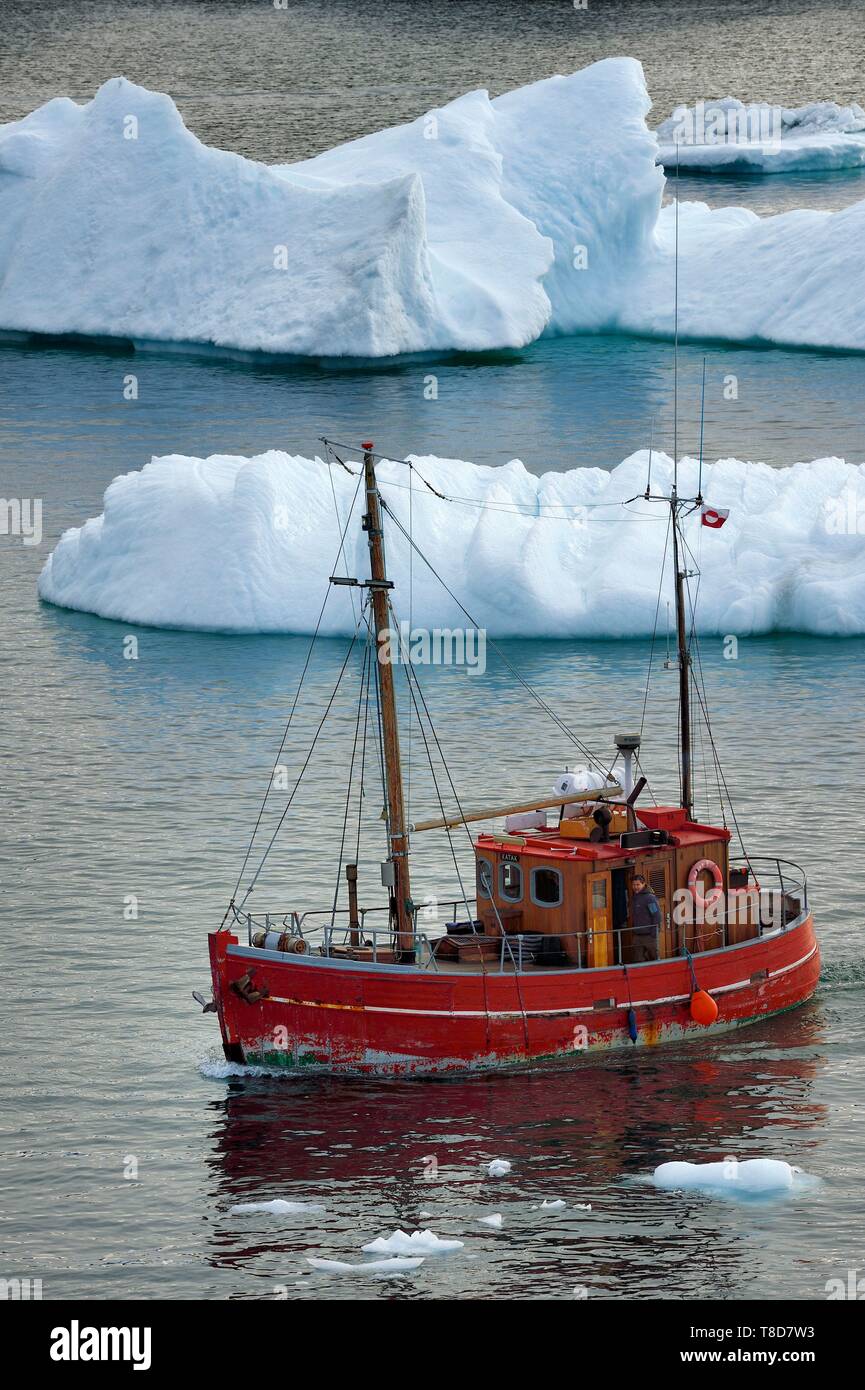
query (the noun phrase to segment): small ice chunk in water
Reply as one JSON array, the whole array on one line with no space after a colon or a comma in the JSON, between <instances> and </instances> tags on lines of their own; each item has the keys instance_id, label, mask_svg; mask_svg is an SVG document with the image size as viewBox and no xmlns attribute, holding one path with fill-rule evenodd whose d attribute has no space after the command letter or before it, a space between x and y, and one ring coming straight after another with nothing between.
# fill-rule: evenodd
<instances>
[{"instance_id":1,"label":"small ice chunk in water","mask_svg":"<svg viewBox=\"0 0 865 1390\"><path fill-rule=\"evenodd\" d=\"M322 1205L309 1202L297 1202L280 1199L274 1199L270 1201L241 1203L232 1206L230 1210L231 1214L245 1214L263 1212L275 1215L306 1214L323 1213L327 1209Z\"/></svg>"},{"instance_id":2,"label":"small ice chunk in water","mask_svg":"<svg viewBox=\"0 0 865 1390\"><path fill-rule=\"evenodd\" d=\"M589 1203L575 1203L575 1209L579 1210L588 1211L592 1211L592 1205Z\"/></svg>"},{"instance_id":3,"label":"small ice chunk in water","mask_svg":"<svg viewBox=\"0 0 865 1390\"><path fill-rule=\"evenodd\" d=\"M489 1176L494 1177L504 1176L511 1171L512 1165L509 1161L502 1159L496 1159L489 1163L487 1170Z\"/></svg>"},{"instance_id":4,"label":"small ice chunk in water","mask_svg":"<svg viewBox=\"0 0 865 1390\"><path fill-rule=\"evenodd\" d=\"M441 1239L430 1230L418 1231L409 1234L398 1229L390 1237L380 1237L366 1244L361 1248L368 1253L402 1255L428 1255L448 1253L464 1248L464 1241Z\"/></svg>"},{"instance_id":5,"label":"small ice chunk in water","mask_svg":"<svg viewBox=\"0 0 865 1390\"><path fill-rule=\"evenodd\" d=\"M503 1222L503 1217L501 1213L494 1213L486 1216L482 1216L478 1218L479 1223L484 1224L494 1229L501 1229Z\"/></svg>"},{"instance_id":6,"label":"small ice chunk in water","mask_svg":"<svg viewBox=\"0 0 865 1390\"><path fill-rule=\"evenodd\" d=\"M566 1202L562 1199L552 1199L550 1200L544 1199L541 1204L540 1210L558 1210L566 1207Z\"/></svg>"},{"instance_id":7,"label":"small ice chunk in water","mask_svg":"<svg viewBox=\"0 0 865 1390\"><path fill-rule=\"evenodd\" d=\"M801 1170L781 1160L761 1158L741 1161L731 1158L720 1162L700 1163L673 1161L659 1165L654 1171L653 1180L655 1186L663 1190L697 1190L754 1196L790 1190Z\"/></svg>"},{"instance_id":8,"label":"small ice chunk in water","mask_svg":"<svg viewBox=\"0 0 865 1390\"><path fill-rule=\"evenodd\" d=\"M347 1273L364 1275L403 1274L418 1268L424 1261L423 1256L411 1258L397 1257L358 1263L352 1263L318 1257L306 1256L307 1260L313 1268L323 1272L334 1273Z\"/></svg>"}]
</instances>

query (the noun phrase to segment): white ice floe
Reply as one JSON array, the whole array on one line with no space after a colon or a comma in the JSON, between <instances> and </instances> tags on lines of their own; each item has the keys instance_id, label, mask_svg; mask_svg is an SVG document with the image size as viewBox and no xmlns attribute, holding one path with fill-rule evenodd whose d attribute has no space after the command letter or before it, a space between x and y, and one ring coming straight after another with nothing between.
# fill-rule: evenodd
<instances>
[{"instance_id":1,"label":"white ice floe","mask_svg":"<svg viewBox=\"0 0 865 1390\"><path fill-rule=\"evenodd\" d=\"M757 1196L788 1192L793 1189L802 1171L783 1160L761 1158L741 1161L731 1158L720 1162L696 1163L677 1161L664 1163L655 1169L653 1179L655 1186L664 1190L697 1190L715 1194Z\"/></svg>"},{"instance_id":2,"label":"white ice floe","mask_svg":"<svg viewBox=\"0 0 865 1390\"><path fill-rule=\"evenodd\" d=\"M678 107L657 129L660 161L669 169L678 164L681 169L714 173L783 173L853 168L865 165L865 111L860 105L841 106L831 101L819 101L794 109L762 102L746 103L731 97Z\"/></svg>"},{"instance_id":3,"label":"white ice floe","mask_svg":"<svg viewBox=\"0 0 865 1390\"><path fill-rule=\"evenodd\" d=\"M545 1210L549 1211L556 1210L561 1210L565 1208L567 1204L565 1200L561 1199L544 1199L541 1204L539 1210Z\"/></svg>"},{"instance_id":4,"label":"white ice floe","mask_svg":"<svg viewBox=\"0 0 865 1390\"><path fill-rule=\"evenodd\" d=\"M512 1165L510 1161L501 1159L495 1159L488 1164L487 1169L488 1176L497 1177L503 1176L511 1171Z\"/></svg>"},{"instance_id":5,"label":"white ice floe","mask_svg":"<svg viewBox=\"0 0 865 1390\"><path fill-rule=\"evenodd\" d=\"M591 1211L593 1206L589 1203L575 1203L574 1206L576 1210Z\"/></svg>"},{"instance_id":6,"label":"white ice floe","mask_svg":"<svg viewBox=\"0 0 865 1390\"><path fill-rule=\"evenodd\" d=\"M307 1214L323 1213L327 1209L322 1205L310 1202L299 1202L280 1199L274 1199L269 1201L240 1203L231 1207L229 1211L233 1214L267 1213L274 1215Z\"/></svg>"},{"instance_id":7,"label":"white ice floe","mask_svg":"<svg viewBox=\"0 0 865 1390\"><path fill-rule=\"evenodd\" d=\"M464 1247L464 1242L454 1239L441 1239L430 1230L415 1231L410 1234L398 1229L390 1237L379 1237L361 1247L365 1253L382 1254L390 1254L402 1256L425 1256L452 1253Z\"/></svg>"},{"instance_id":8,"label":"white ice floe","mask_svg":"<svg viewBox=\"0 0 865 1390\"><path fill-rule=\"evenodd\" d=\"M166 456L114 480L105 493L103 514L65 532L40 574L39 594L52 603L131 623L205 630L311 633L325 594L330 592L320 628L323 635L350 634L356 621L348 589L329 586L340 548L332 485L342 526L347 526L346 551L336 570L362 576L368 572L367 542L359 524L359 507L348 520L358 480L319 461L272 451L254 458ZM590 467L533 476L517 459L500 468L441 458L417 458L418 473L455 502L442 501L415 480L411 516L414 538L477 623L492 637L632 637L652 633L666 528L651 503L621 503L645 490L649 454L640 450L610 471ZM723 530L701 528L699 512L685 520L685 532L702 570L696 626L704 634L758 634L787 629L832 636L865 634L865 466L829 457L782 468L728 458L705 466L702 487L709 503L731 511ZM419 629L463 628L467 621L424 565L414 562L413 618ZM396 461L377 467L382 491L394 516L409 525L408 469ZM387 519L389 569L399 597L409 582L409 547ZM672 461L656 452L651 476L657 492L670 486ZM680 463L679 488L692 494L697 488L697 464L687 459Z\"/></svg>"},{"instance_id":9,"label":"white ice floe","mask_svg":"<svg viewBox=\"0 0 865 1390\"><path fill-rule=\"evenodd\" d=\"M113 77L82 107L61 97L0 129L0 328L56 334L110 335L139 343L170 342L318 357L376 357L425 351L520 348L546 332L625 331L669 335L673 325L671 210L661 210L664 182L641 65L631 58L610 58L569 76L555 76L492 99L483 91L473 91L402 126L370 135L298 164L268 166L202 144L185 126L171 98ZM743 210L684 205L679 263L681 335L865 350L865 257L865 201L838 212L795 212L763 219ZM820 131L783 140L854 141L857 133Z\"/></svg>"},{"instance_id":10,"label":"white ice floe","mask_svg":"<svg viewBox=\"0 0 865 1390\"><path fill-rule=\"evenodd\" d=\"M492 1214L476 1218L480 1224L484 1224L494 1229L501 1229L503 1224L503 1215L500 1213L492 1213Z\"/></svg>"},{"instance_id":11,"label":"white ice floe","mask_svg":"<svg viewBox=\"0 0 865 1390\"><path fill-rule=\"evenodd\" d=\"M407 1258L399 1257L356 1263L347 1262L319 1257L306 1256L307 1261L314 1269L328 1273L348 1273L356 1276L377 1275L402 1275L420 1267L424 1261L422 1257Z\"/></svg>"}]
</instances>

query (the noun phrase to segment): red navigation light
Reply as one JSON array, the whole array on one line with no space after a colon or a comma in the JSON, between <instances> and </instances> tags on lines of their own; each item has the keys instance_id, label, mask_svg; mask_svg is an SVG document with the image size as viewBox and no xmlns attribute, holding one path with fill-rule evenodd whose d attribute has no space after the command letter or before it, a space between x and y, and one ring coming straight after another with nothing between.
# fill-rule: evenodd
<instances>
[{"instance_id":1,"label":"red navigation light","mask_svg":"<svg viewBox=\"0 0 865 1390\"><path fill-rule=\"evenodd\" d=\"M372 451L374 442L370 440L368 441L363 441L362 446L363 450L368 451Z\"/></svg>"}]
</instances>

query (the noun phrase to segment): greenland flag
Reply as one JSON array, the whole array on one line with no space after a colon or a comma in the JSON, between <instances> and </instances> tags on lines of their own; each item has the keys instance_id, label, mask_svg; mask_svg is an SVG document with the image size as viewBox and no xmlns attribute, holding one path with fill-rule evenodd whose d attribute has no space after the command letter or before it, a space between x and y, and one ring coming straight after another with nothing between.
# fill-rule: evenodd
<instances>
[{"instance_id":1,"label":"greenland flag","mask_svg":"<svg viewBox=\"0 0 865 1390\"><path fill-rule=\"evenodd\" d=\"M720 529L724 524L729 515L729 509L712 507L704 503L701 510L701 521L702 525L713 529Z\"/></svg>"}]
</instances>

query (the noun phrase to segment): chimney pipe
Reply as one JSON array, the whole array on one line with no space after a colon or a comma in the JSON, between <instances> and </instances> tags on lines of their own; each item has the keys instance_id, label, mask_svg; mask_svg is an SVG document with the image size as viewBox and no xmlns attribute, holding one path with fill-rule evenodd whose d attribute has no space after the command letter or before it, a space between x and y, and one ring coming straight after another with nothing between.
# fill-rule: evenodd
<instances>
[{"instance_id":1,"label":"chimney pipe","mask_svg":"<svg viewBox=\"0 0 865 1390\"><path fill-rule=\"evenodd\" d=\"M625 801L629 797L634 788L634 773L633 769L634 757L641 744L641 735L637 733L620 733L615 735L615 745L623 756L624 769L621 781Z\"/></svg>"}]
</instances>

